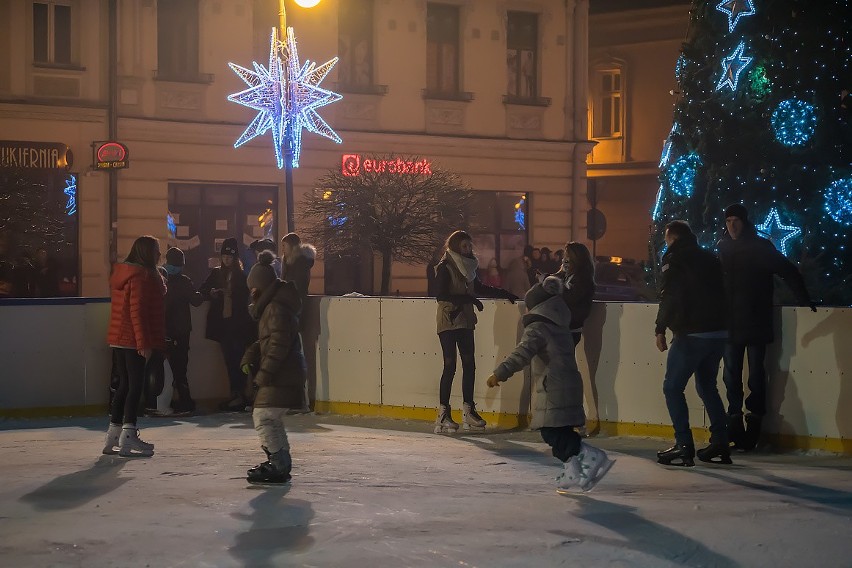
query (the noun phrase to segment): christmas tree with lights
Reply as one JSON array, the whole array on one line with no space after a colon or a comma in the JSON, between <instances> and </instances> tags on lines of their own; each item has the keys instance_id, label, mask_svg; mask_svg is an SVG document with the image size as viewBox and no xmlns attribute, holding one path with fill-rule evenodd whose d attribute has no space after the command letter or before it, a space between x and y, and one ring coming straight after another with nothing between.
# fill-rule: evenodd
<instances>
[{"instance_id":1,"label":"christmas tree with lights","mask_svg":"<svg viewBox=\"0 0 852 568\"><path fill-rule=\"evenodd\" d=\"M724 228L724 208L731 203L743 203L757 229L802 270L813 296L833 305L852 305L852 152L849 111L852 76L852 4L846 0L694 0L691 12L689 31L675 69L679 98L675 106L673 122L660 159L660 187L652 214L655 229L649 244L656 264L664 251L663 229L668 221L682 218L690 223L702 246L714 250Z\"/></svg>"}]
</instances>

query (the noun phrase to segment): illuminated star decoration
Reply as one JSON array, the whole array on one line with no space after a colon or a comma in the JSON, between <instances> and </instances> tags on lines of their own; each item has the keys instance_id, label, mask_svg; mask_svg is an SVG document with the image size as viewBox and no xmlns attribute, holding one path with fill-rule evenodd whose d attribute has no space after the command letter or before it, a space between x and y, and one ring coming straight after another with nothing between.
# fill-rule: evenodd
<instances>
[{"instance_id":1,"label":"illuminated star decoration","mask_svg":"<svg viewBox=\"0 0 852 568\"><path fill-rule=\"evenodd\" d=\"M750 16L756 13L752 0L723 0L716 6L716 10L725 13L728 17L728 22L729 32L733 32L737 24L742 17Z\"/></svg>"},{"instance_id":2,"label":"illuminated star decoration","mask_svg":"<svg viewBox=\"0 0 852 568\"><path fill-rule=\"evenodd\" d=\"M720 89L724 86L729 86L732 91L736 91L739 77L742 72L751 62L753 58L742 55L745 48L745 42L741 42L731 55L723 59L722 63L723 71L722 75L716 87L716 91Z\"/></svg>"},{"instance_id":3,"label":"illuminated star decoration","mask_svg":"<svg viewBox=\"0 0 852 568\"><path fill-rule=\"evenodd\" d=\"M518 230L526 230L525 217L524 207L525 201L525 196L522 196L518 202L514 206L515 211L514 214L514 220L518 226Z\"/></svg>"},{"instance_id":4,"label":"illuminated star decoration","mask_svg":"<svg viewBox=\"0 0 852 568\"><path fill-rule=\"evenodd\" d=\"M766 234L771 242L786 256L788 255L788 244L791 239L801 236L801 228L790 225L785 225L781 223L777 208L772 208L764 222L756 227L759 232Z\"/></svg>"},{"instance_id":5,"label":"illuminated star decoration","mask_svg":"<svg viewBox=\"0 0 852 568\"><path fill-rule=\"evenodd\" d=\"M229 63L230 67L249 85L248 89L228 96L228 100L238 103L258 111L257 115L233 146L238 147L257 136L271 130L278 168L284 167L284 138L289 135L292 152L292 167L298 167L301 151L302 128L339 143L343 142L335 131L317 114L317 109L342 99L340 95L319 86L339 59L335 58L319 66L307 59L302 65L299 61L293 29L287 28L286 44L278 40L277 29L272 28L268 68L253 62L254 71Z\"/></svg>"},{"instance_id":6,"label":"illuminated star decoration","mask_svg":"<svg viewBox=\"0 0 852 568\"><path fill-rule=\"evenodd\" d=\"M828 186L824 193L824 209L833 220L838 223L847 227L852 226L852 177L847 177L835 181Z\"/></svg>"},{"instance_id":7,"label":"illuminated star decoration","mask_svg":"<svg viewBox=\"0 0 852 568\"><path fill-rule=\"evenodd\" d=\"M817 119L814 105L798 99L793 98L782 101L776 108L771 117L771 123L776 139L783 145L789 147L804 146L816 131Z\"/></svg>"},{"instance_id":8,"label":"illuminated star decoration","mask_svg":"<svg viewBox=\"0 0 852 568\"><path fill-rule=\"evenodd\" d=\"M77 187L76 176L72 174L65 181L66 185L63 191L68 197L65 208L67 216L74 215L77 211Z\"/></svg>"}]
</instances>

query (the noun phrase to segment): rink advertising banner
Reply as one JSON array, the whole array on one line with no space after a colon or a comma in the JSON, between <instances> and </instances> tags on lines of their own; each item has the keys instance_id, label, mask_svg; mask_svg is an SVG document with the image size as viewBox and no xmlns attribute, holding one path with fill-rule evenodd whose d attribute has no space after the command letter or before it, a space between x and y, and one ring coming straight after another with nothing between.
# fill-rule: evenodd
<instances>
[{"instance_id":1,"label":"rink advertising banner","mask_svg":"<svg viewBox=\"0 0 852 568\"><path fill-rule=\"evenodd\" d=\"M41 169L56 169L69 170L73 163L73 154L67 145L61 143L20 141L0 141L0 168Z\"/></svg>"}]
</instances>

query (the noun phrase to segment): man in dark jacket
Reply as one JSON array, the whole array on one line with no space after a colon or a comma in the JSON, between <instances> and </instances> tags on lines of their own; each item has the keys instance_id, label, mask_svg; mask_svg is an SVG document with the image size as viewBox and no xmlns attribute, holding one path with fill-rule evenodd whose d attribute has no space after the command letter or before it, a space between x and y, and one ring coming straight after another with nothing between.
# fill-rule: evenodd
<instances>
[{"instance_id":1,"label":"man in dark jacket","mask_svg":"<svg viewBox=\"0 0 852 568\"><path fill-rule=\"evenodd\" d=\"M668 355L663 390L675 432L675 446L658 453L658 462L665 465L693 466L696 453L689 423L689 413L684 392L690 376L695 375L697 391L704 404L710 420L710 445L697 452L698 459L706 462L731 463L725 411L717 386L717 377L726 339L724 286L720 263L716 256L700 247L688 224L683 221L672 221L666 226L665 237L668 249L662 260L662 279L660 289L660 300L655 331L657 348L662 352L667 350L666 329L672 329L673 337Z\"/></svg>"},{"instance_id":2,"label":"man in dark jacket","mask_svg":"<svg viewBox=\"0 0 852 568\"><path fill-rule=\"evenodd\" d=\"M165 310L167 353L169 363L173 376L173 394L170 406L177 413L187 413L195 411L195 403L191 396L187 376L189 344L192 327L191 320L190 306L200 306L204 298L195 288L190 278L182 273L185 262L185 254L178 248L172 247L167 250L164 268L167 274L167 291L165 297Z\"/></svg>"},{"instance_id":3,"label":"man in dark jacket","mask_svg":"<svg viewBox=\"0 0 852 568\"><path fill-rule=\"evenodd\" d=\"M728 325L729 337L724 356L724 382L727 389L729 430L730 438L736 448L749 451L754 448L760 435L762 419L766 412L767 390L767 378L764 364L767 344L773 343L773 275L778 274L793 291L801 305L810 306L815 311L800 272L769 240L758 236L754 225L749 221L747 209L739 204L733 204L725 209L726 235L718 244L728 302ZM749 372L748 383L750 394L745 400L745 406L749 413L746 417L747 429L743 424L743 359L747 352Z\"/></svg>"},{"instance_id":4,"label":"man in dark jacket","mask_svg":"<svg viewBox=\"0 0 852 568\"><path fill-rule=\"evenodd\" d=\"M302 243L300 237L295 233L289 233L282 238L282 252L283 260L281 268L281 280L294 283L299 294L302 308L306 305L311 276L311 270L315 262L316 250L313 245ZM303 403L300 409L293 409L297 412L310 412L310 396L306 377L303 389ZM298 315L300 323L299 330L304 330L303 319L300 312Z\"/></svg>"},{"instance_id":5,"label":"man in dark jacket","mask_svg":"<svg viewBox=\"0 0 852 568\"><path fill-rule=\"evenodd\" d=\"M298 328L298 314L302 308L298 291L292 282L283 282L277 279L271 265L274 256L267 250L258 255L258 263L252 267L247 280L252 300L249 310L254 320L258 322L258 344L259 357L257 361L251 360L250 350L240 363L244 369L249 366L258 389L254 402L253 420L268 461L248 470L248 482L279 484L289 481L292 464L289 444L283 421L287 408L297 408L302 404L303 386L307 372L301 339Z\"/></svg>"}]
</instances>

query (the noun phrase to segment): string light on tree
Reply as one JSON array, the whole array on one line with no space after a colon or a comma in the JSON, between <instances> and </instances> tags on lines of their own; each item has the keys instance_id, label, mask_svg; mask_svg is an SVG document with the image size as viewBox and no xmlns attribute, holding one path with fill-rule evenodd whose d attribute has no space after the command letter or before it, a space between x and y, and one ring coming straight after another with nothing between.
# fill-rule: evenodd
<instances>
[{"instance_id":1,"label":"string light on tree","mask_svg":"<svg viewBox=\"0 0 852 568\"><path fill-rule=\"evenodd\" d=\"M741 18L753 15L757 12L754 7L753 0L722 0L716 7L717 10L726 14L728 18L728 26L729 32L733 32L736 26L739 22Z\"/></svg>"},{"instance_id":2,"label":"string light on tree","mask_svg":"<svg viewBox=\"0 0 852 568\"><path fill-rule=\"evenodd\" d=\"M756 226L758 231L765 234L770 241L787 257L789 250L788 246L792 238L796 238L801 236L801 228L791 225L786 225L781 222L777 208L773 207L763 223Z\"/></svg>"},{"instance_id":3,"label":"string light on tree","mask_svg":"<svg viewBox=\"0 0 852 568\"><path fill-rule=\"evenodd\" d=\"M728 86L732 91L736 91L740 75L751 62L753 58L748 56L744 56L745 41L739 43L733 53L727 57L723 59L722 64L723 71L722 76L716 86L716 90L720 90L723 86Z\"/></svg>"},{"instance_id":4,"label":"string light on tree","mask_svg":"<svg viewBox=\"0 0 852 568\"><path fill-rule=\"evenodd\" d=\"M666 174L671 190L678 196L688 198L692 196L694 190L695 178L698 167L701 165L701 160L696 153L693 152L680 158L666 170Z\"/></svg>"},{"instance_id":5,"label":"string light on tree","mask_svg":"<svg viewBox=\"0 0 852 568\"><path fill-rule=\"evenodd\" d=\"M824 192L824 208L826 212L835 222L847 227L852 226L852 178L847 177L835 181L828 186Z\"/></svg>"},{"instance_id":6,"label":"string light on tree","mask_svg":"<svg viewBox=\"0 0 852 568\"><path fill-rule=\"evenodd\" d=\"M817 119L814 105L798 99L793 98L782 101L773 112L771 118L771 123L776 139L783 145L789 147L798 147L803 146L809 141L816 131Z\"/></svg>"}]
</instances>

